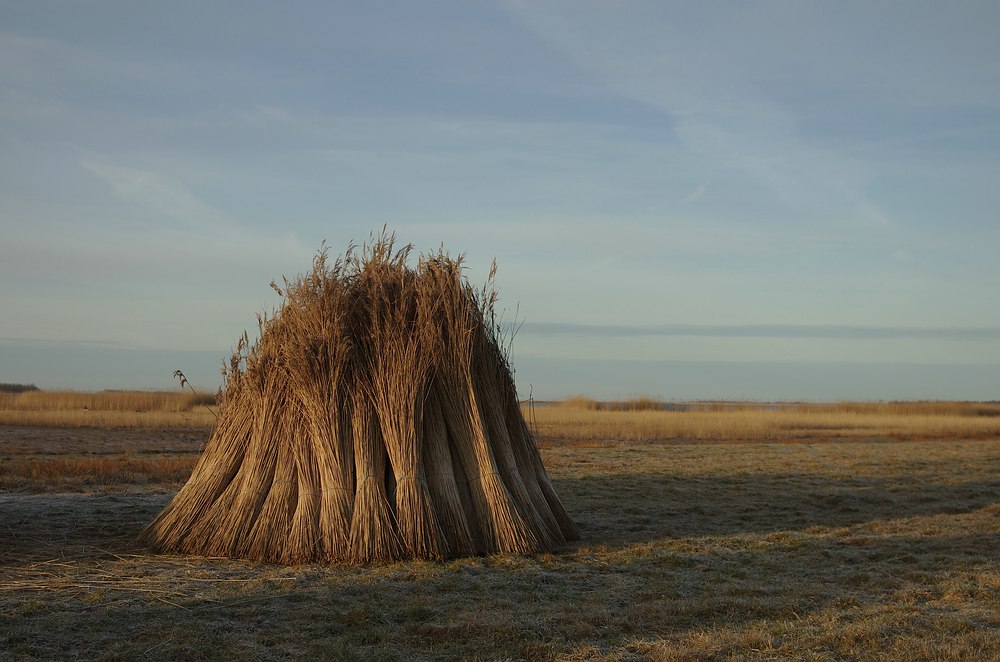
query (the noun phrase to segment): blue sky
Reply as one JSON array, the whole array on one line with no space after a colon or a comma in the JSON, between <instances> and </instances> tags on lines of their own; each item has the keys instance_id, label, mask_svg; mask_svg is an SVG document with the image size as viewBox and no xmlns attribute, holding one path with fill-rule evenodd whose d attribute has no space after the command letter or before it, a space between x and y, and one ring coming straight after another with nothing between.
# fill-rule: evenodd
<instances>
[{"instance_id":1,"label":"blue sky","mask_svg":"<svg viewBox=\"0 0 1000 662\"><path fill-rule=\"evenodd\" d=\"M258 312L276 304L269 280L303 271L323 239L336 251L387 224L406 243L467 253L470 279L481 280L496 256L502 303L525 322L513 345L520 389L542 398L581 392L608 397L800 399L1000 398L1000 39L1000 5L993 2L438 2L140 3L116 0L75 3L35 1L0 5L0 382L33 382L44 388L171 388L174 367L211 391L218 383L217 365Z\"/></svg>"}]
</instances>

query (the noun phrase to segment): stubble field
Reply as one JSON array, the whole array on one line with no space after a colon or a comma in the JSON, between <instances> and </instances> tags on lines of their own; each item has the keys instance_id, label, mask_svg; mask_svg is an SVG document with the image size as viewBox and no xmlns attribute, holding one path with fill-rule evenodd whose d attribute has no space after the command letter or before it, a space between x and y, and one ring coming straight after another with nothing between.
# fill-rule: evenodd
<instances>
[{"instance_id":1,"label":"stubble field","mask_svg":"<svg viewBox=\"0 0 1000 662\"><path fill-rule=\"evenodd\" d=\"M542 457L560 496L584 533L575 547L532 557L495 556L438 563L409 562L377 567L270 566L231 560L152 554L135 544L136 536L181 485L209 431L211 416L195 411L164 412L137 424L133 411L121 416L70 411L25 423L0 417L0 516L0 659L554 659L585 660L700 659L1000 659L1000 419L989 409L917 409L768 409L748 406L742 419L732 411L712 411L650 412L561 407L535 408Z\"/></svg>"}]
</instances>

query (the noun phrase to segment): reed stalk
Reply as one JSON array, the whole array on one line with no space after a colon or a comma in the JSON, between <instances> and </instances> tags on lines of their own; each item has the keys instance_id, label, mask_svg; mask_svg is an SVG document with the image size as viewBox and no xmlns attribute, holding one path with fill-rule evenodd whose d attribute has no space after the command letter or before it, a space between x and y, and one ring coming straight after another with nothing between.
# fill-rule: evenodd
<instances>
[{"instance_id":1,"label":"reed stalk","mask_svg":"<svg viewBox=\"0 0 1000 662\"><path fill-rule=\"evenodd\" d=\"M554 492L518 407L512 374L494 312L493 272L480 293L464 280L462 261L441 251L420 257L416 268L409 267L410 245L396 250L394 236L386 234L330 263L325 248L315 257L311 272L273 287L283 300L274 314L259 316L259 338L252 344L244 333L223 372L225 378L218 423L191 478L141 536L154 549L230 556L282 563L385 563L407 558L439 559L476 554L528 553L555 548L579 534Z\"/></svg>"}]
</instances>

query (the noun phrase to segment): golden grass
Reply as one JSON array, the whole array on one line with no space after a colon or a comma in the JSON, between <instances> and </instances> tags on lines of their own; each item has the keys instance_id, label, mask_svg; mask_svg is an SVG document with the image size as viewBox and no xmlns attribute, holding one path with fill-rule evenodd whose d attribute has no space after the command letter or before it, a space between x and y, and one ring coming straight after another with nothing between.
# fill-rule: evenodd
<instances>
[{"instance_id":1,"label":"golden grass","mask_svg":"<svg viewBox=\"0 0 1000 662\"><path fill-rule=\"evenodd\" d=\"M208 407L199 406L187 411L134 411L112 410L33 410L0 408L0 425L65 427L161 429L192 428L212 429L216 422L215 417Z\"/></svg>"},{"instance_id":2,"label":"golden grass","mask_svg":"<svg viewBox=\"0 0 1000 662\"><path fill-rule=\"evenodd\" d=\"M839 402L828 404L809 404L799 403L794 406L796 411L804 413L847 413L901 416L939 416L1000 417L1000 402L923 401L896 401L892 402Z\"/></svg>"},{"instance_id":3,"label":"golden grass","mask_svg":"<svg viewBox=\"0 0 1000 662\"><path fill-rule=\"evenodd\" d=\"M731 402L701 402L684 404L685 410L662 411L657 400L601 402L586 396L575 396L551 405L523 406L526 417L538 426L537 433L542 439L644 441L670 439L735 440L798 439L805 437L889 437L952 438L1000 435L1000 403L936 401L918 402L861 402L764 404ZM143 392L116 391L95 393L69 392L0 393L0 425L108 428L167 429L187 428L211 430L217 421L205 405L192 404L193 396L184 393L154 394ZM70 404L98 403L89 409L71 408ZM14 406L14 400L26 394L35 396ZM149 406L160 401L160 410Z\"/></svg>"},{"instance_id":4,"label":"golden grass","mask_svg":"<svg viewBox=\"0 0 1000 662\"><path fill-rule=\"evenodd\" d=\"M94 392L64 391L30 391L19 393L0 393L0 425L16 425L108 428L211 428L215 422L213 410L214 396L180 392L155 392L122 390Z\"/></svg>"},{"instance_id":5,"label":"golden grass","mask_svg":"<svg viewBox=\"0 0 1000 662\"><path fill-rule=\"evenodd\" d=\"M561 409L574 410L595 411L600 408L597 399L582 395L574 395L553 404Z\"/></svg>"},{"instance_id":6,"label":"golden grass","mask_svg":"<svg viewBox=\"0 0 1000 662\"><path fill-rule=\"evenodd\" d=\"M82 410L132 412L189 412L197 406L215 403L212 396L200 396L193 393L179 392L115 391L88 392L68 391L43 391L39 390L13 394L9 393L0 398L0 408L24 411L77 411Z\"/></svg>"},{"instance_id":7,"label":"golden grass","mask_svg":"<svg viewBox=\"0 0 1000 662\"><path fill-rule=\"evenodd\" d=\"M536 434L542 440L550 441L556 439L579 441L723 440L728 441L785 440L816 438L978 438L1000 436L1000 404L929 402L925 403L858 403L767 405L717 403L692 405L689 410L633 410L605 407L593 409L575 406L536 406L524 414L536 427Z\"/></svg>"}]
</instances>

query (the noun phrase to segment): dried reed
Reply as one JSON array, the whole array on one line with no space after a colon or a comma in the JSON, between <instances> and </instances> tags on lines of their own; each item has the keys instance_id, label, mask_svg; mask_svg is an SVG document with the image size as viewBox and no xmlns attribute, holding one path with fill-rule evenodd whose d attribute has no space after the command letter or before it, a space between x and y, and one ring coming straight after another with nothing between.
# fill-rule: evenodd
<instances>
[{"instance_id":1,"label":"dried reed","mask_svg":"<svg viewBox=\"0 0 1000 662\"><path fill-rule=\"evenodd\" d=\"M142 535L151 548L288 563L370 563L412 558L436 559L501 552L528 553L551 549L577 536L577 530L554 492L518 406L512 373L494 312L493 272L481 293L473 289L462 276L462 258L452 258L442 250L420 258L416 268L409 267L410 245L397 250L394 236L383 233L357 251L352 247L331 265L325 249L318 254L309 273L274 288L282 298L280 309L259 319L259 339L251 345L245 333L223 371L225 380L219 422L188 482Z\"/></svg>"}]
</instances>

